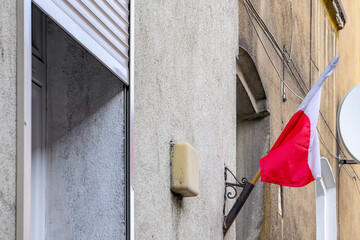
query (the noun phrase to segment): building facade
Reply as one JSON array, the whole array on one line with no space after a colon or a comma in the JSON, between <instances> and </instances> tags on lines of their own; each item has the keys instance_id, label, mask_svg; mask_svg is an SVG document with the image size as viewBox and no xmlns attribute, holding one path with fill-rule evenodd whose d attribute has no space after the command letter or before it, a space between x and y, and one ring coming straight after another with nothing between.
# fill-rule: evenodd
<instances>
[{"instance_id":1,"label":"building facade","mask_svg":"<svg viewBox=\"0 0 360 240\"><path fill-rule=\"evenodd\" d=\"M358 226L360 207L358 166L343 165L340 170L337 156L348 157L337 137L336 121L337 110L345 94L359 82L359 44L360 4L353 0L269 1L251 0L209 1L81 1L5 0L1 2L0 27L1 75L0 100L1 117L0 128L1 143L0 160L0 239L280 239L360 239ZM236 200L225 196L235 192L224 183L236 181L228 171L224 178L226 167L238 178L252 179L259 168L258 160L268 152L306 94L333 57L338 55L341 59L336 71L323 85L318 129L321 146L323 179L301 188L292 188L258 182L237 218L225 237L223 233L224 218ZM195 197L181 197L171 192L171 142L187 142L199 152L199 194Z\"/></svg>"}]
</instances>

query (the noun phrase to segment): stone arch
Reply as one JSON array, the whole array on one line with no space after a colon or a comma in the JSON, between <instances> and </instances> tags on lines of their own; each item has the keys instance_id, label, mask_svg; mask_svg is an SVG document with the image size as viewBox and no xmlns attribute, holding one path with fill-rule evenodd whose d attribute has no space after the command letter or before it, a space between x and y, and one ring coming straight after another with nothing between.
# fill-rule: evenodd
<instances>
[{"instance_id":1,"label":"stone arch","mask_svg":"<svg viewBox=\"0 0 360 240\"><path fill-rule=\"evenodd\" d=\"M239 53L237 59L236 70L237 80L237 115L238 119L246 120L247 119L260 118L269 115L269 112L267 106L267 101L265 93L261 79L254 62L248 53L243 47L239 47Z\"/></svg>"}]
</instances>

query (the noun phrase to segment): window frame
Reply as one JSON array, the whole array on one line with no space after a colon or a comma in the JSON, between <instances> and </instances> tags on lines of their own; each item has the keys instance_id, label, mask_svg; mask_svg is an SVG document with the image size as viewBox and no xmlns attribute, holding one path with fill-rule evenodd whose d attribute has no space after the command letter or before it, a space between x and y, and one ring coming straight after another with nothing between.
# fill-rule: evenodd
<instances>
[{"instance_id":1,"label":"window frame","mask_svg":"<svg viewBox=\"0 0 360 240\"><path fill-rule=\"evenodd\" d=\"M337 230L336 199L336 184L331 166L329 162L325 157L321 157L321 179L316 181L316 220L317 232L316 239L321 240L327 239L328 240L337 240Z\"/></svg>"},{"instance_id":2,"label":"window frame","mask_svg":"<svg viewBox=\"0 0 360 240\"><path fill-rule=\"evenodd\" d=\"M32 15L31 8L32 0L17 0L17 92L17 125L16 148L17 153L16 160L16 239L23 240L31 239L31 141L31 103L32 81L32 37L31 23ZM126 208L127 224L126 239L134 239L134 176L134 35L134 11L135 1L130 0L130 23L129 50L130 54L129 65L129 82L126 91L126 152L126 165L127 169L126 180Z\"/></svg>"}]
</instances>

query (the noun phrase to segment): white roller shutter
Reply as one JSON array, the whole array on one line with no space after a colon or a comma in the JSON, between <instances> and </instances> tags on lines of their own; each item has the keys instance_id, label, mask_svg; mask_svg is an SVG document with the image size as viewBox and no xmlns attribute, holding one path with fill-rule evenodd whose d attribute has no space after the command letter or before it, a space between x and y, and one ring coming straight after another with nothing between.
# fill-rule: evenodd
<instances>
[{"instance_id":1,"label":"white roller shutter","mask_svg":"<svg viewBox=\"0 0 360 240\"><path fill-rule=\"evenodd\" d=\"M129 71L128 63L129 59L129 4L128 0L32 0L37 5L51 18L88 50L124 82L128 85Z\"/></svg>"}]
</instances>

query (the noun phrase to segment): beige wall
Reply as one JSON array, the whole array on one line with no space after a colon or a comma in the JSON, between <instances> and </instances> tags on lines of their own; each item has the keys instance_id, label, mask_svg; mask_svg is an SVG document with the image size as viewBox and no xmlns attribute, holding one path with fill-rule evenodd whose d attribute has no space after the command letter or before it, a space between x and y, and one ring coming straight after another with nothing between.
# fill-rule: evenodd
<instances>
[{"instance_id":1,"label":"beige wall","mask_svg":"<svg viewBox=\"0 0 360 240\"><path fill-rule=\"evenodd\" d=\"M338 51L341 58L336 75L338 83L336 86L337 95L335 99L338 107L342 99L345 95L352 87L360 82L360 34L359 30L360 22L360 2L352 0L342 0L347 14L348 20L344 29L339 32L338 43ZM358 194L356 185L360 184L359 179L357 179L356 184L352 177L355 175L350 166L343 166L341 170L339 180L338 178L339 197L338 201L340 206L339 213L339 227L340 239L357 239L360 235L360 230L358 226L360 225L360 195ZM353 165L353 167L360 177L360 167L357 165Z\"/></svg>"},{"instance_id":2,"label":"beige wall","mask_svg":"<svg viewBox=\"0 0 360 240\"><path fill-rule=\"evenodd\" d=\"M264 194L263 201L264 209L267 210L265 217L262 222L264 230L256 237L262 239L315 239L316 232L315 211L315 204L309 204L309 201L315 201L315 184L312 183L303 188L283 188L283 200L282 217L278 214L279 208L278 196L279 192L279 185L267 184L268 188L263 189L269 193ZM290 118L295 112L301 101L286 88L287 102L282 102L281 85L281 81L265 52L256 34L247 14L244 6L240 2L239 7L239 33L240 45L244 47L249 53L257 66L267 97L270 114L270 145L272 146ZM309 1L293 1L294 29L292 59L305 83L306 87L309 88L310 60L310 15L311 7ZM290 3L277 1L252 1L259 12L259 13L281 46L285 45L286 49L290 52L291 32L291 18ZM278 57L261 30L258 30L272 61L282 77L282 62ZM287 71L285 71L285 80L288 84L298 95L303 96L297 84ZM247 226L250 228L256 227L254 226ZM249 237L245 239L255 239ZM256 206L253 206L255 212Z\"/></svg>"},{"instance_id":3,"label":"beige wall","mask_svg":"<svg viewBox=\"0 0 360 240\"><path fill-rule=\"evenodd\" d=\"M293 60L308 89L313 84L332 58L338 54L342 55L342 49L336 50L337 41L336 34L331 28L326 11L320 1L301 2L293 1L294 21ZM278 213L278 195L279 187L271 184L270 199L264 198L264 205L270 205L269 217L265 219L265 226L267 222L271 226L267 234L261 236L262 239L267 239L270 235L272 239L315 239L316 231L315 204L311 204L315 199L315 185L312 183L303 188L290 188L284 187L283 200L283 218ZM256 63L265 88L269 103L271 118L271 146L301 101L287 90L287 101L282 104L279 79L274 70L256 36L246 14L244 7L240 3L240 17L239 21L240 27L239 36L241 45L247 48ZM274 4L267 1L253 1L259 12L280 44L290 50L291 28L291 13L289 3ZM321 110L331 130L328 129L324 121L320 117L319 122L320 133L333 154L336 154L336 144L330 132L336 133L336 123L337 101L336 89L341 83L338 74L342 65L349 60L341 56L337 77L333 76L327 80L323 87ZM281 72L282 65L264 36L260 34L277 68ZM337 171L337 161L321 145L321 155L329 159L336 177ZM285 72L285 80L296 93L303 96L290 75Z\"/></svg>"}]
</instances>

